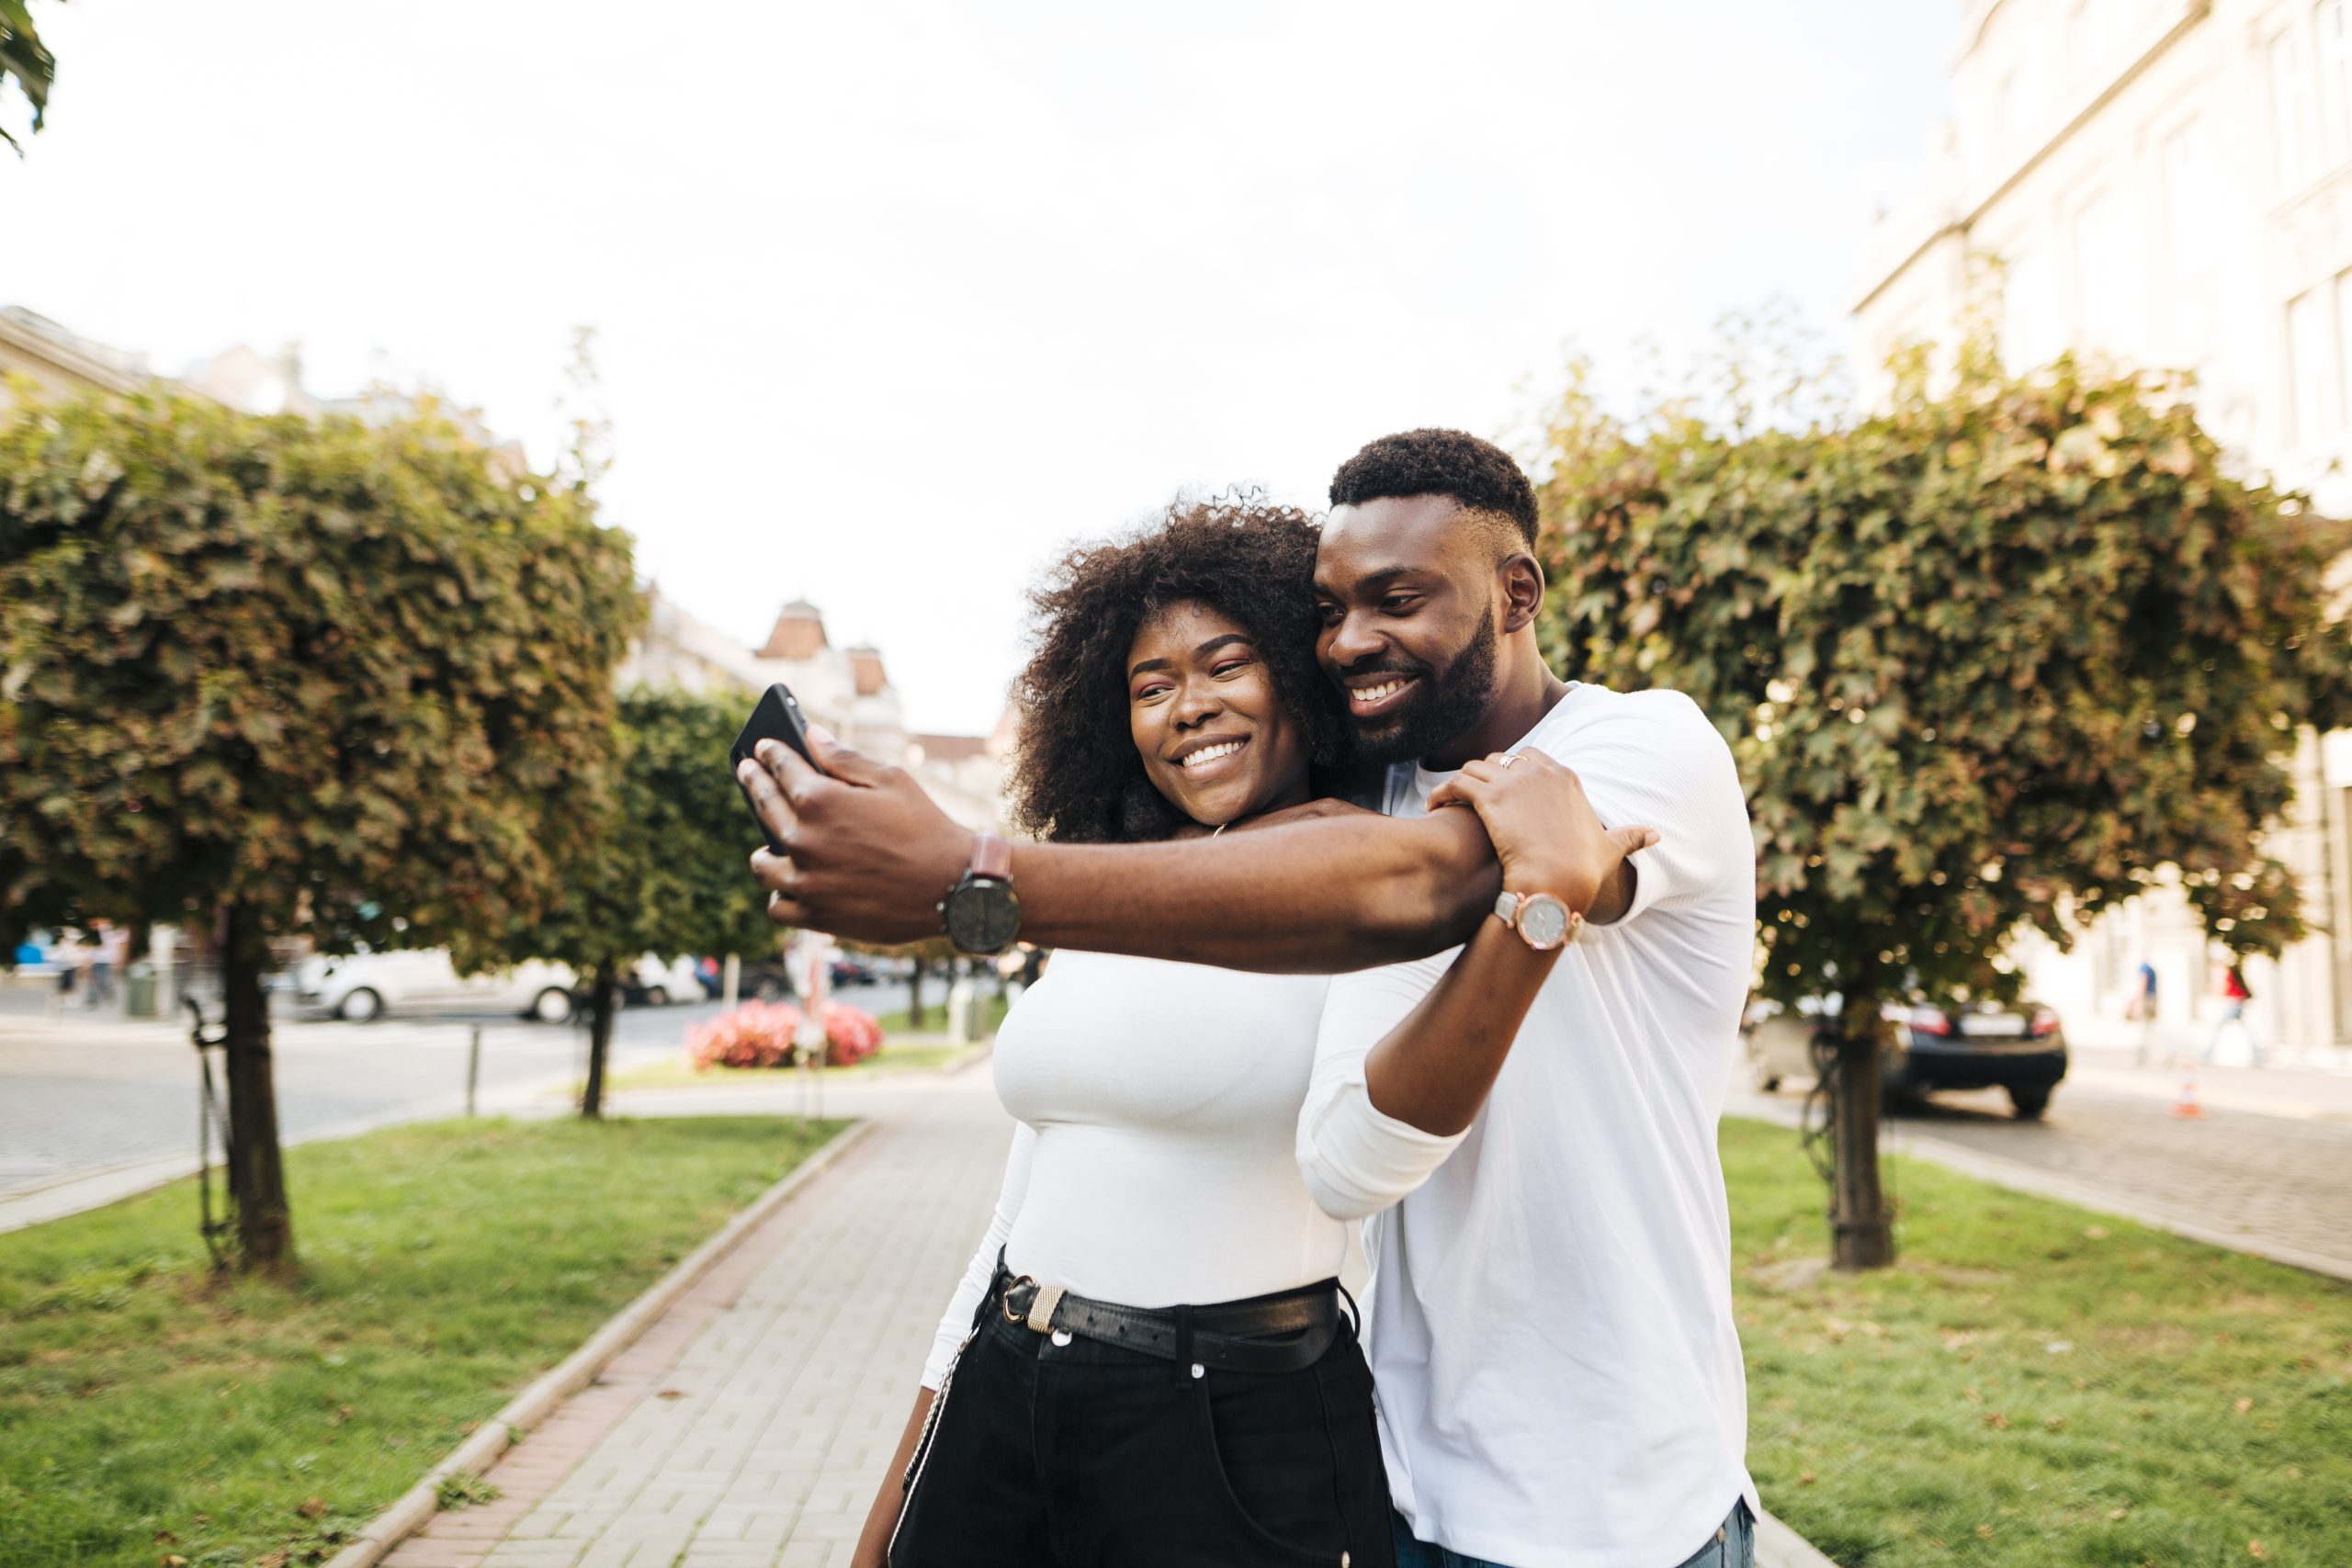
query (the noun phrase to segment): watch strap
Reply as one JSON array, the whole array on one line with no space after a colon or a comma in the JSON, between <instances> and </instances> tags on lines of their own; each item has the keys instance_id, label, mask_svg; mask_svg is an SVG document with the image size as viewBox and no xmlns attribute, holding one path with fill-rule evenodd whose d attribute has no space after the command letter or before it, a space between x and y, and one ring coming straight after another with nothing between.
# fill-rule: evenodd
<instances>
[{"instance_id":1,"label":"watch strap","mask_svg":"<svg viewBox=\"0 0 2352 1568\"><path fill-rule=\"evenodd\" d=\"M1552 894L1542 892L1522 895L1507 890L1498 894L1493 911L1498 919L1539 952L1546 952L1575 943L1583 931L1585 923L1583 915ZM1561 908L1565 914L1564 931L1556 942L1540 942L1528 931L1521 919L1528 905L1538 899Z\"/></svg>"},{"instance_id":2,"label":"watch strap","mask_svg":"<svg viewBox=\"0 0 2352 1568\"><path fill-rule=\"evenodd\" d=\"M971 875L1009 882L1012 874L1012 850L1008 841L999 835L983 832L977 836L969 868Z\"/></svg>"}]
</instances>

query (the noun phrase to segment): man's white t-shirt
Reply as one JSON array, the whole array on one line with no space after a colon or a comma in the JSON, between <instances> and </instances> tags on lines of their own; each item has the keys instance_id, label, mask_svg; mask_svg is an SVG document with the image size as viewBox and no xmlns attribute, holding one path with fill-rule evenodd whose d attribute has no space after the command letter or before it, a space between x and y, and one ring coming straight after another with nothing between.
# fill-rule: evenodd
<instances>
[{"instance_id":1,"label":"man's white t-shirt","mask_svg":"<svg viewBox=\"0 0 2352 1568\"><path fill-rule=\"evenodd\" d=\"M1532 1008L1487 1101L1465 1134L1442 1139L1381 1114L1364 1091L1364 1057L1419 1001L1460 951L1332 980L1297 1139L1300 1167L1317 1202L1339 1217L1367 1216L1368 1336L1394 1503L1421 1540L1516 1568L1672 1568L1701 1549L1741 1496L1757 1506L1745 1466L1745 1380L1732 1310L1727 1207L1715 1136L1754 951L1754 850L1741 787L1728 747L1694 703L1674 692L1627 693L1574 685L1521 742L1574 769L1604 825L1654 827L1662 840L1639 856L1634 906L1613 925L1588 928L1562 955ZM1392 771L1386 810L1418 816L1444 775L1406 765Z\"/></svg>"}]
</instances>

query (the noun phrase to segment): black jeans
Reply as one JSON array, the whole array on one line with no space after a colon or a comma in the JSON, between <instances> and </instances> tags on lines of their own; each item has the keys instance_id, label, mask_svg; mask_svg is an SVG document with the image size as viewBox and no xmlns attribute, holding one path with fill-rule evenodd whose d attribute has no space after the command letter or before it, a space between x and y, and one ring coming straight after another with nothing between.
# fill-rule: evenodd
<instances>
[{"instance_id":1,"label":"black jeans","mask_svg":"<svg viewBox=\"0 0 2352 1568\"><path fill-rule=\"evenodd\" d=\"M1204 1371L1080 1337L1049 1337L1005 1320L992 1292L952 1376L888 1553L890 1568L1292 1568L1295 1565L1393 1568L1389 1497L1375 1430L1370 1370L1346 1321L1321 1359L1297 1372L1272 1375Z\"/></svg>"}]
</instances>

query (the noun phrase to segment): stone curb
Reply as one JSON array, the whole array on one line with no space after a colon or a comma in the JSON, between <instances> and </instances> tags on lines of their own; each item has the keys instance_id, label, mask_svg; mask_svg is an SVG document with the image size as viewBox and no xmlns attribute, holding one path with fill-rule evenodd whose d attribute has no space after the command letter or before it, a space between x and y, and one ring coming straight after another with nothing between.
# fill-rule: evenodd
<instances>
[{"instance_id":1,"label":"stone curb","mask_svg":"<svg viewBox=\"0 0 2352 1568\"><path fill-rule=\"evenodd\" d=\"M1838 1568L1835 1562L1791 1528L1768 1512L1758 1518L1755 1537L1757 1568Z\"/></svg>"},{"instance_id":2,"label":"stone curb","mask_svg":"<svg viewBox=\"0 0 2352 1568\"><path fill-rule=\"evenodd\" d=\"M811 1154L605 1324L566 1359L530 1384L371 1521L326 1564L326 1568L373 1568L438 1512L437 1485L460 1472L481 1475L530 1428L547 1417L559 1404L594 1382L602 1370L644 1334L653 1322L763 1223L872 1128L871 1122L855 1122Z\"/></svg>"}]
</instances>

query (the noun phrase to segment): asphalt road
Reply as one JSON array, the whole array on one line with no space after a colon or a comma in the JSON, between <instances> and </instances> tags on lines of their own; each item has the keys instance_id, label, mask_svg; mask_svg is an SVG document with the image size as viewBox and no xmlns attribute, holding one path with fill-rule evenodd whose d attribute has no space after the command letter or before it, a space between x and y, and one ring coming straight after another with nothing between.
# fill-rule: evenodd
<instances>
[{"instance_id":1,"label":"asphalt road","mask_svg":"<svg viewBox=\"0 0 2352 1568\"><path fill-rule=\"evenodd\" d=\"M2016 1122L1999 1094L1944 1095L1889 1122L1891 1144L1952 1148L2044 1172L2086 1200L2197 1226L2212 1235L2352 1258L2352 1072L2286 1066L2198 1070L2207 1115L2189 1121L2168 1114L2180 1073L2136 1066L2129 1050L2084 1048L2043 1122ZM195 1153L198 1106L196 1063L182 1026L70 1013L53 1021L0 1007L0 1199L92 1173ZM289 1141L455 1112L462 1107L470 1032L481 1028L481 1100L484 1111L539 1103L584 1074L585 1032L501 1016L375 1022L280 1021L275 1034L281 1123ZM720 1010L705 1004L624 1010L616 1027L615 1066L658 1059L679 1051L688 1028ZM1792 1121L1802 1095L1758 1096L1741 1087L1727 1110ZM904 1009L904 986L852 988L842 998L880 1015Z\"/></svg>"},{"instance_id":2,"label":"asphalt road","mask_svg":"<svg viewBox=\"0 0 2352 1568\"><path fill-rule=\"evenodd\" d=\"M184 1025L69 1011L53 1020L42 1016L42 998L23 1008L24 993L0 993L12 1006L0 1009L0 1195L44 1187L73 1176L175 1155L194 1157L198 1133L198 1064ZM278 1019L273 1028L281 1134L289 1141L457 1112L463 1105L471 1032L481 1030L480 1101L485 1111L525 1102L585 1076L586 1032L576 1025L532 1023L501 1015L392 1019L364 1024ZM624 1010L616 1022L614 1066L668 1057L681 1050L687 1029L722 1010L716 1002ZM899 986L853 988L841 998L879 1014L904 1008L905 988Z\"/></svg>"}]
</instances>

